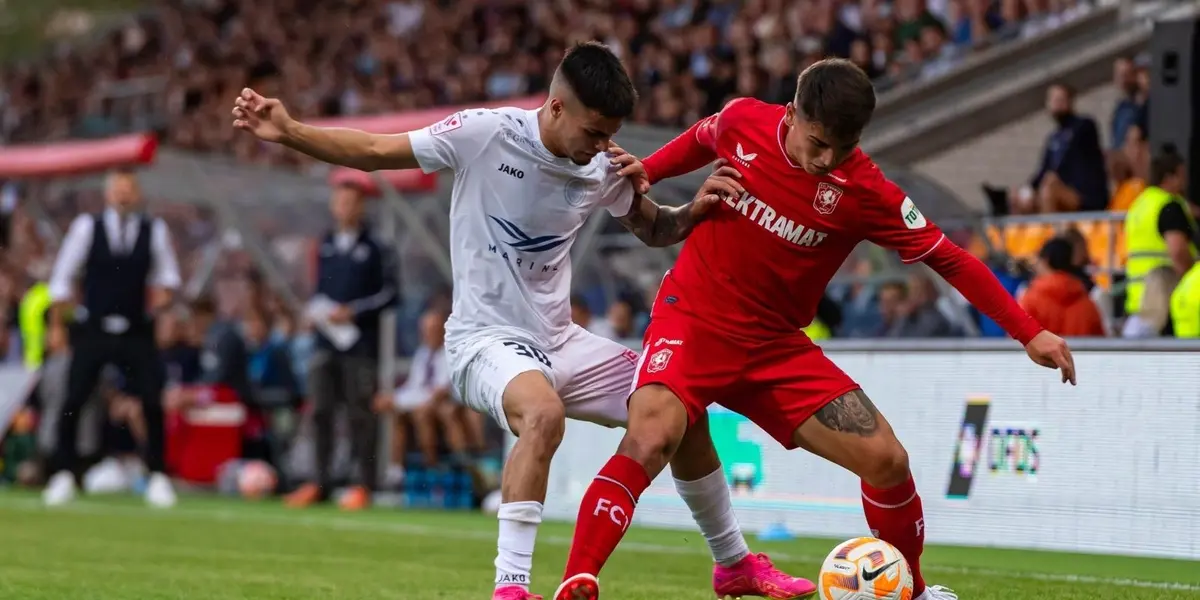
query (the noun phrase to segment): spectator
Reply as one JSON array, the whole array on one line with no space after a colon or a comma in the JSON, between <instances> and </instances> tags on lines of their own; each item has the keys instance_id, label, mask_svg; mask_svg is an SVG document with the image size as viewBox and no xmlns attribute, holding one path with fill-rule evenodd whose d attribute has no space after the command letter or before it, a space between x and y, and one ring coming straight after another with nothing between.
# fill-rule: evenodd
<instances>
[{"instance_id":1,"label":"spectator","mask_svg":"<svg viewBox=\"0 0 1200 600\"><path fill-rule=\"evenodd\" d=\"M1004 289L1012 296L1016 297L1019 291L1025 287L1029 278L1028 268L1024 261L1018 261L1000 253L988 257L987 263L990 269ZM982 337L1008 338L1008 336L1004 329L988 317L972 307L971 310L975 316Z\"/></svg>"},{"instance_id":2,"label":"spectator","mask_svg":"<svg viewBox=\"0 0 1200 600\"><path fill-rule=\"evenodd\" d=\"M445 319L448 315L441 311L429 310L422 315L419 326L421 342L412 358L410 372L402 385L396 390L393 398L380 398L377 405L378 412L394 412L392 446L392 463L389 467L388 480L394 482L402 475L408 444L408 432L410 428L415 434L417 447L420 451L426 467L434 467L438 461L437 423L445 405L451 404L450 377L444 349ZM463 446L461 434L456 440Z\"/></svg>"},{"instance_id":3,"label":"spectator","mask_svg":"<svg viewBox=\"0 0 1200 600\"><path fill-rule=\"evenodd\" d=\"M243 318L243 333L247 347L249 378L260 412L255 416L262 421L260 427L246 431L242 458L264 460L277 468L282 450L278 442L274 425L276 415L280 412L289 413L299 405L300 400L297 378L292 369L291 360L285 344L271 339L268 317L260 310L251 308Z\"/></svg>"},{"instance_id":4,"label":"spectator","mask_svg":"<svg viewBox=\"0 0 1200 600\"><path fill-rule=\"evenodd\" d=\"M239 400L251 413L259 405L250 381L248 368L249 360L247 347L235 324L218 319L216 305L210 299L198 299L191 304L190 313L194 337L201 340L201 371L199 381L205 387L219 386L234 392ZM165 401L168 411L182 411L201 402L200 389L177 385L166 392Z\"/></svg>"},{"instance_id":5,"label":"spectator","mask_svg":"<svg viewBox=\"0 0 1200 600\"><path fill-rule=\"evenodd\" d=\"M1169 337L1173 335L1173 326L1171 316L1171 297L1181 278L1172 267L1159 267L1152 270L1145 276L1143 297L1138 313L1129 315L1122 326L1121 337L1129 339L1139 339L1165 336Z\"/></svg>"},{"instance_id":6,"label":"spectator","mask_svg":"<svg viewBox=\"0 0 1200 600\"><path fill-rule=\"evenodd\" d=\"M1136 314L1140 311L1145 275L1159 266L1171 266L1180 277L1190 269L1197 256L1196 239L1198 227L1182 195L1187 186L1187 162L1172 148L1166 148L1155 157L1151 165L1150 186L1136 199L1128 212L1124 225L1127 249L1126 272L1127 280L1125 314Z\"/></svg>"},{"instance_id":7,"label":"spectator","mask_svg":"<svg viewBox=\"0 0 1200 600\"><path fill-rule=\"evenodd\" d=\"M607 323L611 331L609 339L627 344L631 343L636 346L640 346L640 337L635 329L636 325L636 314L631 302L619 297L610 304L607 313Z\"/></svg>"},{"instance_id":8,"label":"spectator","mask_svg":"<svg viewBox=\"0 0 1200 600\"><path fill-rule=\"evenodd\" d=\"M1200 339L1200 263L1196 264L1180 280L1170 298L1170 311L1172 332L1175 337L1182 339Z\"/></svg>"},{"instance_id":9,"label":"spectator","mask_svg":"<svg viewBox=\"0 0 1200 600\"><path fill-rule=\"evenodd\" d=\"M874 272L874 268L869 259L859 258L854 261L851 275L854 279L851 283L841 286L831 295L841 306L843 313L843 324L836 331L839 336L859 338L873 336L884 329L880 320L883 312L879 306L879 299L874 286L867 282Z\"/></svg>"},{"instance_id":10,"label":"spectator","mask_svg":"<svg viewBox=\"0 0 1200 600\"><path fill-rule=\"evenodd\" d=\"M166 387L184 386L196 383L200 378L202 370L201 368L200 343L203 337L195 335L182 308L165 312L157 322L157 339L161 357L164 364Z\"/></svg>"},{"instance_id":11,"label":"spectator","mask_svg":"<svg viewBox=\"0 0 1200 600\"><path fill-rule=\"evenodd\" d=\"M1149 164L1149 145L1145 135L1144 124L1132 123L1126 130L1124 143L1120 150L1110 153L1110 173L1117 187L1109 206L1110 211L1128 211L1134 201L1146 188L1146 181Z\"/></svg>"},{"instance_id":12,"label":"spectator","mask_svg":"<svg viewBox=\"0 0 1200 600\"><path fill-rule=\"evenodd\" d=\"M572 319L574 323L594 334L607 338L611 338L613 334L611 327L606 319L596 320L585 298L581 295L573 294L570 299L571 305Z\"/></svg>"},{"instance_id":13,"label":"spectator","mask_svg":"<svg viewBox=\"0 0 1200 600\"><path fill-rule=\"evenodd\" d=\"M1040 251L1035 268L1035 276L1020 300L1021 306L1048 330L1060 336L1104 336L1104 328L1099 311L1083 284L1071 271L1075 268L1072 261L1074 251L1071 242L1061 237L1049 240Z\"/></svg>"},{"instance_id":14,"label":"spectator","mask_svg":"<svg viewBox=\"0 0 1200 600\"><path fill-rule=\"evenodd\" d=\"M1105 210L1109 202L1105 155L1101 148L1096 123L1092 118L1076 114L1074 105L1076 94L1073 88L1065 84L1054 84L1047 90L1047 109L1057 126L1047 139L1040 166L1027 187L1017 191L1013 213L1044 213Z\"/></svg>"},{"instance_id":15,"label":"spectator","mask_svg":"<svg viewBox=\"0 0 1200 600\"><path fill-rule=\"evenodd\" d=\"M884 313L884 320L887 324L886 337L918 338L953 337L957 334L950 322L937 307L937 293L933 283L927 276L916 274L909 278L908 285L893 284L889 293L892 297L887 301L889 314ZM881 313L885 304L881 291Z\"/></svg>"},{"instance_id":16,"label":"spectator","mask_svg":"<svg viewBox=\"0 0 1200 600\"><path fill-rule=\"evenodd\" d=\"M1071 252L1069 268L1065 271L1078 278L1089 294L1095 289L1096 285L1088 270L1092 263L1089 252L1088 241L1076 227L1068 227L1060 236L1070 244Z\"/></svg>"},{"instance_id":17,"label":"spectator","mask_svg":"<svg viewBox=\"0 0 1200 600\"><path fill-rule=\"evenodd\" d=\"M1119 151L1124 146L1129 127L1147 122L1144 112L1145 100L1139 81L1137 69L1132 58L1128 57L1119 57L1114 61L1113 84L1120 94L1120 98L1112 113L1110 126L1111 130L1111 146L1114 151Z\"/></svg>"}]
</instances>

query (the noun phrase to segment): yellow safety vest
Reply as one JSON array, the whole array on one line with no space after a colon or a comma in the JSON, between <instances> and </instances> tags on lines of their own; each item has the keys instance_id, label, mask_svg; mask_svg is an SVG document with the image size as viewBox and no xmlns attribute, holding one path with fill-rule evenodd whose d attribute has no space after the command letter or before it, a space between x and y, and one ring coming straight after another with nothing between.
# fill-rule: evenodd
<instances>
[{"instance_id":1,"label":"yellow safety vest","mask_svg":"<svg viewBox=\"0 0 1200 600\"><path fill-rule=\"evenodd\" d=\"M1200 263L1196 263L1184 276L1172 294L1170 303L1172 323L1175 337L1180 338L1200 338Z\"/></svg>"},{"instance_id":2,"label":"yellow safety vest","mask_svg":"<svg viewBox=\"0 0 1200 600\"><path fill-rule=\"evenodd\" d=\"M810 339L815 342L818 342L832 337L832 332L827 326L818 319L814 319L810 325L802 329Z\"/></svg>"},{"instance_id":3,"label":"yellow safety vest","mask_svg":"<svg viewBox=\"0 0 1200 600\"><path fill-rule=\"evenodd\" d=\"M1140 311L1144 289L1144 278L1151 271L1161 266L1170 266L1172 262L1168 253L1166 241L1158 230L1158 218L1162 209L1171 202L1179 202L1192 228L1196 228L1195 221L1183 200L1156 186L1148 186L1135 200L1127 213L1124 225L1127 245L1126 280L1126 313L1132 315ZM1192 255L1196 257L1197 251L1193 243L1191 247Z\"/></svg>"},{"instance_id":4,"label":"yellow safety vest","mask_svg":"<svg viewBox=\"0 0 1200 600\"><path fill-rule=\"evenodd\" d=\"M44 359L46 335L46 312L52 304L51 296L48 285L43 282L39 282L30 288L20 302L18 321L24 347L24 363L27 369L33 370L40 367Z\"/></svg>"}]
</instances>

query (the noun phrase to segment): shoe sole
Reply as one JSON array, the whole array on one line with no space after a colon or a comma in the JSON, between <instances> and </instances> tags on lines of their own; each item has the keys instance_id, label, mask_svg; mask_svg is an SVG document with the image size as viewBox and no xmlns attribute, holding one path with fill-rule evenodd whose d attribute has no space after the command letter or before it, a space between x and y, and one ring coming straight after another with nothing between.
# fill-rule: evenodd
<instances>
[{"instance_id":1,"label":"shoe sole","mask_svg":"<svg viewBox=\"0 0 1200 600\"><path fill-rule=\"evenodd\" d=\"M555 600L598 600L599 596L599 592L598 581L590 578L581 578L563 583L556 592L555 596Z\"/></svg>"}]
</instances>

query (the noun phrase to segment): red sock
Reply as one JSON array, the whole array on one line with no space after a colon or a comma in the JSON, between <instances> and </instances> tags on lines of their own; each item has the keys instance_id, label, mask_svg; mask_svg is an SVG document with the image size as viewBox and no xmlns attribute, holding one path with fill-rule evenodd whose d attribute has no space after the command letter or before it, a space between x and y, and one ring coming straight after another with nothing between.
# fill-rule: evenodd
<instances>
[{"instance_id":1,"label":"red sock","mask_svg":"<svg viewBox=\"0 0 1200 600\"><path fill-rule=\"evenodd\" d=\"M637 461L625 456L615 454L602 469L590 485L582 499L571 548L569 553L564 579L582 573L597 575L616 548L632 520L637 500L651 482L644 468Z\"/></svg>"},{"instance_id":2,"label":"red sock","mask_svg":"<svg viewBox=\"0 0 1200 600\"><path fill-rule=\"evenodd\" d=\"M896 547L910 564L914 581L914 598L920 595L926 588L920 569L919 563L924 543L924 524L922 504L911 475L904 484L888 489L877 489L862 481L863 506L867 522L874 536Z\"/></svg>"}]
</instances>

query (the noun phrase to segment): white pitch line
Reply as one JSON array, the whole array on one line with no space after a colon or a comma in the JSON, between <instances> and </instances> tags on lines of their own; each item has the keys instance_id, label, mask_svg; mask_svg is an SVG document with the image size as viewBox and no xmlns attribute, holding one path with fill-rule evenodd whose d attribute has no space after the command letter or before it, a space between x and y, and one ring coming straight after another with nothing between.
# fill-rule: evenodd
<instances>
[{"instance_id":1,"label":"white pitch line","mask_svg":"<svg viewBox=\"0 0 1200 600\"><path fill-rule=\"evenodd\" d=\"M496 539L493 532L448 529L414 524L368 521L335 516L275 515L219 509L203 509L179 507L164 511L134 506L110 505L81 502L54 509L47 509L38 501L26 498L17 499L0 497L0 507L31 511L63 510L88 515L138 515L170 518L199 519L324 528L345 531L380 533L400 533L466 541L490 541ZM1132 588L1195 592L1200 592L1200 585L1196 584L1079 575L997 570L973 567L951 567L934 565L922 565L925 572L1014 579L1058 583L1088 584ZM707 555L707 550L699 551L693 548L629 541L620 544L622 550L651 554L692 555ZM776 552L771 557L782 561L818 563L824 561L824 556ZM559 536L539 537L539 543L569 547L571 538Z\"/></svg>"}]
</instances>

